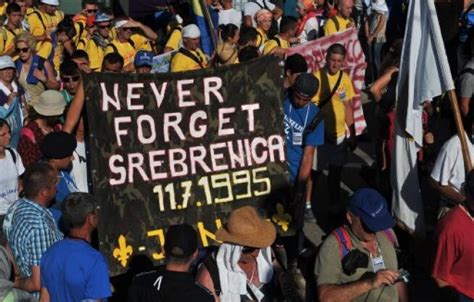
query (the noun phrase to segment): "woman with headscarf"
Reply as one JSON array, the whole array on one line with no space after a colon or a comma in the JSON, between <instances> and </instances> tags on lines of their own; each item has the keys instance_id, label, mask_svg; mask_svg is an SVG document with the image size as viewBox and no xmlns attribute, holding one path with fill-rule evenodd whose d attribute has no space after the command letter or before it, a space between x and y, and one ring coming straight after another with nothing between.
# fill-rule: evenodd
<instances>
[{"instance_id":1,"label":"woman with headscarf","mask_svg":"<svg viewBox=\"0 0 474 302\"><path fill-rule=\"evenodd\" d=\"M270 11L266 9L260 9L255 15L255 20L257 24L257 40L256 47L258 47L260 51L262 51L265 43L269 40L267 34L271 27L273 18L273 13Z\"/></svg>"},{"instance_id":2,"label":"woman with headscarf","mask_svg":"<svg viewBox=\"0 0 474 302\"><path fill-rule=\"evenodd\" d=\"M297 30L296 31L295 36L299 38L301 44L318 38L319 28L319 22L317 18L316 11L315 3L311 0L300 0L297 4L297 11L300 17L298 20Z\"/></svg>"}]
</instances>

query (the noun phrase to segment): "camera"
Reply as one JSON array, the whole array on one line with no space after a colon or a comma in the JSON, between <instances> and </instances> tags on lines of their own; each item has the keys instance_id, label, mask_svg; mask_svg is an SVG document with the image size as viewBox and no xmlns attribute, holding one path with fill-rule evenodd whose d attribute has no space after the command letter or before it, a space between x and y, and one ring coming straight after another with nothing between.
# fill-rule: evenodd
<instances>
[{"instance_id":1,"label":"camera","mask_svg":"<svg viewBox=\"0 0 474 302\"><path fill-rule=\"evenodd\" d=\"M403 269L399 272L399 276L395 281L395 283L399 282L403 282L407 283L409 282L410 274L407 270L403 270Z\"/></svg>"}]
</instances>

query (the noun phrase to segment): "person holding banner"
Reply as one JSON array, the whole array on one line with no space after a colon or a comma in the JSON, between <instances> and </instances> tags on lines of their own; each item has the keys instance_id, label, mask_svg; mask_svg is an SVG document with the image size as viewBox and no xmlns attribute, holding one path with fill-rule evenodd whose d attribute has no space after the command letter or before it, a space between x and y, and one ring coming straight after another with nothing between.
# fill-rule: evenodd
<instances>
[{"instance_id":1,"label":"person holding banner","mask_svg":"<svg viewBox=\"0 0 474 302\"><path fill-rule=\"evenodd\" d=\"M354 26L354 21L351 17L352 11L354 4L354 0L337 0L337 15L330 17L325 24L324 29L324 36L328 36L335 33L344 31Z\"/></svg>"},{"instance_id":2,"label":"person holding banner","mask_svg":"<svg viewBox=\"0 0 474 302\"><path fill-rule=\"evenodd\" d=\"M187 71L192 70L202 69L207 67L207 58L199 47L200 45L200 38L201 34L199 29L197 25L193 24L189 24L183 28L182 32L183 38L183 46L179 50L173 57L170 64L171 72Z\"/></svg>"},{"instance_id":3,"label":"person holding banner","mask_svg":"<svg viewBox=\"0 0 474 302\"><path fill-rule=\"evenodd\" d=\"M313 162L313 184L317 183L317 179L321 172L328 167L329 171L328 180L329 192L331 203L331 213L336 214L343 208L340 199L340 185L342 168L345 163L347 155L347 146L353 150L356 146L356 138L352 106L352 100L355 95L353 84L348 74L341 70L346 56L346 50L343 45L337 43L330 46L327 52L325 67L315 72L314 74L321 84L313 100L319 107L323 115L325 127L325 142L316 155Z\"/></svg>"},{"instance_id":4,"label":"person holding banner","mask_svg":"<svg viewBox=\"0 0 474 302\"><path fill-rule=\"evenodd\" d=\"M297 11L300 17L298 21L297 29L295 34L299 39L301 44L318 38L320 28L319 27L319 22L318 18L316 14L316 4L311 0L300 0L297 4Z\"/></svg>"}]
</instances>

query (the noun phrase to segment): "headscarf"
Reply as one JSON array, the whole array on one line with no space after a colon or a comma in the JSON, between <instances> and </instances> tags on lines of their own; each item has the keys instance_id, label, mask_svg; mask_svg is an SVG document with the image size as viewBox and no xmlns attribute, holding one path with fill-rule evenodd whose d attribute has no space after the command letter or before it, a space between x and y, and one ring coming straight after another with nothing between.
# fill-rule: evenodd
<instances>
[{"instance_id":1,"label":"headscarf","mask_svg":"<svg viewBox=\"0 0 474 302\"><path fill-rule=\"evenodd\" d=\"M260 24L267 19L272 19L273 17L273 13L270 11L266 9L259 9L261 10L257 11L254 17L254 18L258 25L259 24Z\"/></svg>"}]
</instances>

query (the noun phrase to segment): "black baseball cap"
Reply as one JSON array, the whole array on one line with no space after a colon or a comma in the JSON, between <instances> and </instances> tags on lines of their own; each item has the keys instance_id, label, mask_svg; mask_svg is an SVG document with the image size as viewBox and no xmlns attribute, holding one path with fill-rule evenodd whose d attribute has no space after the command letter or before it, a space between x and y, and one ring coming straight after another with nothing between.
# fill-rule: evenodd
<instances>
[{"instance_id":1,"label":"black baseball cap","mask_svg":"<svg viewBox=\"0 0 474 302\"><path fill-rule=\"evenodd\" d=\"M295 82L293 86L293 91L299 96L306 99L310 99L313 98L317 91L319 87L319 82L318 80L313 74L309 73L301 73L301 74L297 76Z\"/></svg>"},{"instance_id":2,"label":"black baseball cap","mask_svg":"<svg viewBox=\"0 0 474 302\"><path fill-rule=\"evenodd\" d=\"M40 150L46 159L62 159L72 155L77 146L77 142L74 136L66 132L62 131L57 131L47 134L43 139L40 144Z\"/></svg>"},{"instance_id":3,"label":"black baseball cap","mask_svg":"<svg viewBox=\"0 0 474 302\"><path fill-rule=\"evenodd\" d=\"M191 225L187 224L181 224L175 225L169 227L166 233L165 238L165 243L164 248L166 255L171 256L178 258L187 258L191 256L197 250L198 242L198 238L197 233Z\"/></svg>"}]
</instances>

